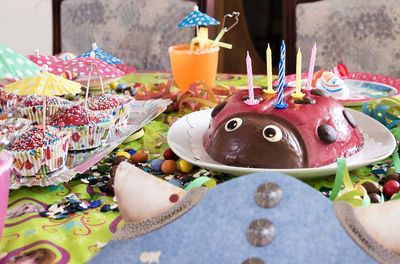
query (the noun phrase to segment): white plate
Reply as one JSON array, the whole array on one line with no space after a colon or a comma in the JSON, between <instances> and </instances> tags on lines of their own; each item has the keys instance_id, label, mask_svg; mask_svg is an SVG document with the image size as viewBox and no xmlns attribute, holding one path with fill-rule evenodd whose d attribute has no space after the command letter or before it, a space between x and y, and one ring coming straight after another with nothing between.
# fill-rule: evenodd
<instances>
[{"instance_id":1,"label":"white plate","mask_svg":"<svg viewBox=\"0 0 400 264\"><path fill-rule=\"evenodd\" d=\"M227 166L212 160L205 151L202 142L202 136L207 129L211 118L211 109L206 110L197 111L183 117L174 123L169 130L167 138L169 145L174 152L180 157L195 165L211 170L236 175L240 175L258 172L279 172L291 175L300 178L317 178L323 176L332 175L336 173L336 163L320 167L314 168L278 169L270 169ZM351 170L368 165L386 158L392 154L396 146L396 142L394 137L391 132L377 121L370 117L352 109L348 109L355 119L365 138L364 146L362 150L347 159L347 163L349 170Z\"/></svg>"}]
</instances>

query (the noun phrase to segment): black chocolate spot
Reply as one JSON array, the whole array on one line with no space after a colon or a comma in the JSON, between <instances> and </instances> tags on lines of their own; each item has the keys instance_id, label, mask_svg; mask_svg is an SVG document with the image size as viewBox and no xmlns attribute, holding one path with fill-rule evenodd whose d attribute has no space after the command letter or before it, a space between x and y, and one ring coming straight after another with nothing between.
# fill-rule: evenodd
<instances>
[{"instance_id":1,"label":"black chocolate spot","mask_svg":"<svg viewBox=\"0 0 400 264\"><path fill-rule=\"evenodd\" d=\"M225 101L219 104L213 109L211 113L211 117L213 118L224 108L227 103L227 101Z\"/></svg>"},{"instance_id":2,"label":"black chocolate spot","mask_svg":"<svg viewBox=\"0 0 400 264\"><path fill-rule=\"evenodd\" d=\"M306 97L305 97L301 99L295 99L294 102L296 104L316 104L316 100L312 98Z\"/></svg>"},{"instance_id":3,"label":"black chocolate spot","mask_svg":"<svg viewBox=\"0 0 400 264\"><path fill-rule=\"evenodd\" d=\"M337 134L334 128L331 126L327 124L323 124L319 126L317 132L320 139L324 142L330 144L335 142L337 138Z\"/></svg>"},{"instance_id":4,"label":"black chocolate spot","mask_svg":"<svg viewBox=\"0 0 400 264\"><path fill-rule=\"evenodd\" d=\"M327 97L328 95L324 90L320 89L311 89L310 92L312 95Z\"/></svg>"},{"instance_id":5,"label":"black chocolate spot","mask_svg":"<svg viewBox=\"0 0 400 264\"><path fill-rule=\"evenodd\" d=\"M352 127L355 128L357 127L357 124L354 118L351 114L350 112L345 109L343 110L343 114L345 118Z\"/></svg>"}]
</instances>

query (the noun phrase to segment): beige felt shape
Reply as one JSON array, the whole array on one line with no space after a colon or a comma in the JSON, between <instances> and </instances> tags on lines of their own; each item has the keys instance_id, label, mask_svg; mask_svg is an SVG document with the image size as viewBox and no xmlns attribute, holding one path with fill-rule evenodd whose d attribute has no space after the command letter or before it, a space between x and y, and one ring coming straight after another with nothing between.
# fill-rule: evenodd
<instances>
[{"instance_id":1,"label":"beige felt shape","mask_svg":"<svg viewBox=\"0 0 400 264\"><path fill-rule=\"evenodd\" d=\"M119 210L125 222L133 222L145 220L157 216L168 209L175 204L170 201L170 197L173 193L179 196L178 202L183 198L186 193L186 191L154 176L149 174L127 162L122 162L117 169L114 182L114 190L117 198Z\"/></svg>"},{"instance_id":2,"label":"beige felt shape","mask_svg":"<svg viewBox=\"0 0 400 264\"><path fill-rule=\"evenodd\" d=\"M356 216L362 225L365 229L375 240L381 244L386 248L400 255L400 230L399 226L400 222L400 200L394 200L383 203L377 204L371 204L370 206L354 208Z\"/></svg>"}]
</instances>

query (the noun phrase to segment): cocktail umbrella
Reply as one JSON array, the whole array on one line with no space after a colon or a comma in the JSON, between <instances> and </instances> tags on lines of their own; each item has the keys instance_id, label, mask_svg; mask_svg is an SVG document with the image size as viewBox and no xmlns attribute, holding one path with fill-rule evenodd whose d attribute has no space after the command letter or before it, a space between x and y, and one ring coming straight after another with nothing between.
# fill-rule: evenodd
<instances>
[{"instance_id":1,"label":"cocktail umbrella","mask_svg":"<svg viewBox=\"0 0 400 264\"><path fill-rule=\"evenodd\" d=\"M55 75L48 72L48 66L43 64L43 69L41 73L37 76L31 77L6 85L4 89L5 93L12 93L16 95L34 95L34 94L43 96L43 130L45 131L46 124L45 120L46 116L46 96L53 96L69 94L78 94L81 90L81 84L71 81L65 79L61 77Z\"/></svg>"},{"instance_id":2,"label":"cocktail umbrella","mask_svg":"<svg viewBox=\"0 0 400 264\"><path fill-rule=\"evenodd\" d=\"M198 5L194 6L194 11L193 11L180 22L177 26L177 28L194 27L200 26L204 26L219 25L219 21L218 21L214 18L207 15L208 14L203 13L198 10Z\"/></svg>"},{"instance_id":3,"label":"cocktail umbrella","mask_svg":"<svg viewBox=\"0 0 400 264\"><path fill-rule=\"evenodd\" d=\"M94 52L91 52L91 57L87 58L79 58L68 60L64 62L65 66L64 69L75 72L81 77L87 77L86 94L86 100L87 100L90 82L95 69L96 69L96 74L100 81L100 83L102 90L103 95L104 91L103 79L111 79L118 78L126 74L124 72L116 68L112 65L106 63L101 60L94 57L95 56Z\"/></svg>"},{"instance_id":4,"label":"cocktail umbrella","mask_svg":"<svg viewBox=\"0 0 400 264\"><path fill-rule=\"evenodd\" d=\"M18 53L0 43L0 79L22 79L33 76L38 75L40 71L40 68L21 54Z\"/></svg>"},{"instance_id":5,"label":"cocktail umbrella","mask_svg":"<svg viewBox=\"0 0 400 264\"><path fill-rule=\"evenodd\" d=\"M65 72L64 67L64 60L63 60L56 56L49 56L41 55L39 54L39 50L35 50L35 54L33 55L27 55L28 59L35 63L37 65L41 67L46 64L47 66L48 64L48 72L58 75L63 74L61 73Z\"/></svg>"},{"instance_id":6,"label":"cocktail umbrella","mask_svg":"<svg viewBox=\"0 0 400 264\"><path fill-rule=\"evenodd\" d=\"M96 43L92 43L92 49L78 56L78 58L86 58L90 57L90 53L93 52L94 52L96 58L97 58L108 64L114 65L117 64L122 64L123 62L122 60L110 54L99 48L98 48Z\"/></svg>"},{"instance_id":7,"label":"cocktail umbrella","mask_svg":"<svg viewBox=\"0 0 400 264\"><path fill-rule=\"evenodd\" d=\"M218 21L214 18L211 17L206 14L199 11L197 5L195 5L193 11L180 22L177 26L177 28L178 28L196 27L196 38L192 39L191 50L193 50L195 42L199 43L201 50L205 45L205 44L209 42L208 37L208 31L207 26L215 25L219 25L219 21ZM199 30L199 26L203 26L204 27Z\"/></svg>"}]
</instances>

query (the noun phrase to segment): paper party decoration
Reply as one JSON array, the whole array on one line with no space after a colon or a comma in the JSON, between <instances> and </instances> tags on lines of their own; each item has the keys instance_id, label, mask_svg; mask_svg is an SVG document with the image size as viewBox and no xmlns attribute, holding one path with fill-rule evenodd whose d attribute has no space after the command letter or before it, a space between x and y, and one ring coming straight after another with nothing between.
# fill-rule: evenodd
<instances>
[{"instance_id":1,"label":"paper party decoration","mask_svg":"<svg viewBox=\"0 0 400 264\"><path fill-rule=\"evenodd\" d=\"M90 57L90 53L93 52L94 52L96 58L108 64L114 65L117 64L122 64L123 62L122 60L110 54L99 48L98 48L96 43L92 43L92 49L78 56L78 58L86 58Z\"/></svg>"},{"instance_id":2,"label":"paper party decoration","mask_svg":"<svg viewBox=\"0 0 400 264\"><path fill-rule=\"evenodd\" d=\"M206 14L201 12L198 9L198 5L194 6L194 10L180 22L177 26L177 28L193 27L200 26L204 26L219 25L220 23L216 19L211 17Z\"/></svg>"},{"instance_id":3,"label":"paper party decoration","mask_svg":"<svg viewBox=\"0 0 400 264\"><path fill-rule=\"evenodd\" d=\"M33 62L40 67L41 67L46 64L47 66L48 64L48 72L52 73L53 74L59 75L65 72L64 67L64 60L63 60L56 56L50 56L40 55L38 50L35 50L35 54L33 55L29 55L27 56L29 60Z\"/></svg>"},{"instance_id":4,"label":"paper party decoration","mask_svg":"<svg viewBox=\"0 0 400 264\"><path fill-rule=\"evenodd\" d=\"M40 68L21 54L18 53L0 43L0 79L23 79L27 77L35 76L40 73Z\"/></svg>"},{"instance_id":5,"label":"paper party decoration","mask_svg":"<svg viewBox=\"0 0 400 264\"><path fill-rule=\"evenodd\" d=\"M32 95L34 94L43 96L43 126L45 129L46 107L46 96L52 96L70 94L76 94L81 92L81 84L71 81L65 79L56 75L52 74L48 72L48 66L44 64L43 70L38 76L31 77L6 85L4 89L5 93L12 93L16 95Z\"/></svg>"}]
</instances>

